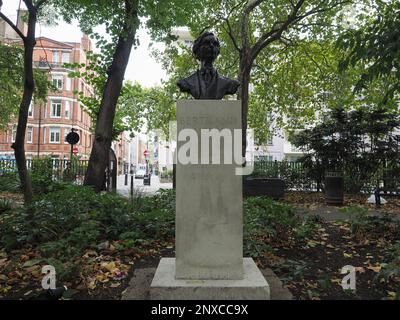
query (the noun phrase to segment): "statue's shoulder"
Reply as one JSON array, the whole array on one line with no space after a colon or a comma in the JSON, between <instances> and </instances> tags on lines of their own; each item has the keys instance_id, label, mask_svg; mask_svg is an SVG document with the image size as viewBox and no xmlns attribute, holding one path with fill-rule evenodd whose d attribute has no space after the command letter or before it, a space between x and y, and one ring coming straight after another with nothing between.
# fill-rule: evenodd
<instances>
[{"instance_id":1,"label":"statue's shoulder","mask_svg":"<svg viewBox=\"0 0 400 320\"><path fill-rule=\"evenodd\" d=\"M198 75L197 71L195 72L189 76L189 77L178 80L177 83L178 87L182 90L187 90L197 85L198 81Z\"/></svg>"},{"instance_id":2,"label":"statue's shoulder","mask_svg":"<svg viewBox=\"0 0 400 320\"><path fill-rule=\"evenodd\" d=\"M223 87L227 90L227 93L232 94L236 93L237 90L240 84L241 83L237 80L228 78L223 76L219 76L219 81Z\"/></svg>"}]
</instances>

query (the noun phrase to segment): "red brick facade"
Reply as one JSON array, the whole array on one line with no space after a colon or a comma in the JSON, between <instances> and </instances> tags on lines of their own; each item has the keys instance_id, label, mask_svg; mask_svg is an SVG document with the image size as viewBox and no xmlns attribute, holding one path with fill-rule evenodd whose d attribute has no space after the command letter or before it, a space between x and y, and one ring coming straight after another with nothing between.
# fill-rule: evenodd
<instances>
[{"instance_id":1,"label":"red brick facade","mask_svg":"<svg viewBox=\"0 0 400 320\"><path fill-rule=\"evenodd\" d=\"M91 125L91 120L89 116L83 109L77 99L76 91L83 91L87 95L93 95L93 89L82 79L78 78L72 79L67 76L71 70L62 67L64 63L86 63L85 51L92 49L90 41L87 36L83 36L81 43L65 43L42 37L38 38L34 54L34 63L36 68L48 70L50 80L60 89L54 92L49 92L47 104L33 104L28 122L25 148L27 157L50 155L57 158L69 158L70 146L65 140L65 135L73 129L80 134L80 141L76 146L78 150L78 156L85 160L89 157L93 141L93 137L90 131ZM13 157L13 151L11 147L13 140L13 123L6 132L0 133L0 156L6 156Z\"/></svg>"}]
</instances>

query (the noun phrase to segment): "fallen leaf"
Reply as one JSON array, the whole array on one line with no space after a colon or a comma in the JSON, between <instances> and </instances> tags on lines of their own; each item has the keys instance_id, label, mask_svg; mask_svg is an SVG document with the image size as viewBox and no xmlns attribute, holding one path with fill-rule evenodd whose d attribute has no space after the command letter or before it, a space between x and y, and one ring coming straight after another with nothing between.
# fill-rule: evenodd
<instances>
[{"instance_id":1,"label":"fallen leaf","mask_svg":"<svg viewBox=\"0 0 400 320\"><path fill-rule=\"evenodd\" d=\"M355 271L361 273L365 273L365 268L361 267L355 267Z\"/></svg>"},{"instance_id":2,"label":"fallen leaf","mask_svg":"<svg viewBox=\"0 0 400 320\"><path fill-rule=\"evenodd\" d=\"M21 266L25 268L26 267L31 267L38 264L43 260L41 259L32 259L34 260L29 260L25 262L25 263Z\"/></svg>"},{"instance_id":3,"label":"fallen leaf","mask_svg":"<svg viewBox=\"0 0 400 320\"><path fill-rule=\"evenodd\" d=\"M376 266L370 265L366 268L373 271L377 273L380 272L381 268L381 266L379 265Z\"/></svg>"},{"instance_id":4,"label":"fallen leaf","mask_svg":"<svg viewBox=\"0 0 400 320\"><path fill-rule=\"evenodd\" d=\"M118 270L114 261L108 263L106 262L101 263L101 267L107 270L112 273L116 270Z\"/></svg>"},{"instance_id":5,"label":"fallen leaf","mask_svg":"<svg viewBox=\"0 0 400 320\"><path fill-rule=\"evenodd\" d=\"M118 287L122 284L118 282L116 283L112 283L110 287L113 288L114 288Z\"/></svg>"}]
</instances>

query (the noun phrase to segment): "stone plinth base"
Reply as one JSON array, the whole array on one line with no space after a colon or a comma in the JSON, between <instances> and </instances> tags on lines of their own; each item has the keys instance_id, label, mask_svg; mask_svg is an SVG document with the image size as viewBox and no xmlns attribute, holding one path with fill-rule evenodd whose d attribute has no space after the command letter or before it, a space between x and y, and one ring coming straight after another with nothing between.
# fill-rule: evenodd
<instances>
[{"instance_id":1,"label":"stone plinth base","mask_svg":"<svg viewBox=\"0 0 400 320\"><path fill-rule=\"evenodd\" d=\"M270 300L270 290L269 285L252 259L248 258L243 258L244 279L240 280L189 280L175 279L175 258L162 258L153 279L150 289L150 299L155 300Z\"/></svg>"}]
</instances>

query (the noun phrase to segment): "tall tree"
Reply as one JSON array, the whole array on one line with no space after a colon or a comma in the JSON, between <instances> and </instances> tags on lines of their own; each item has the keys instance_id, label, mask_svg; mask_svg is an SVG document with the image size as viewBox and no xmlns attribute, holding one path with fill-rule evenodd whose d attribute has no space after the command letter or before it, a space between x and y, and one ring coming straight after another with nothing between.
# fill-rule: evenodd
<instances>
[{"instance_id":1,"label":"tall tree","mask_svg":"<svg viewBox=\"0 0 400 320\"><path fill-rule=\"evenodd\" d=\"M320 38L325 34L333 33L331 26L333 21L340 19L339 14L344 5L351 4L353 0L275 0L271 1L261 0L243 0L221 1L209 0L204 3L203 12L189 24L192 29L197 32L206 27L216 29L226 33L234 48L239 56L239 63L238 78L241 83L238 99L242 101L243 154L245 154L246 142L246 135L249 100L249 85L251 81L252 71L258 57L264 50L280 46L286 42L307 38Z\"/></svg>"},{"instance_id":2,"label":"tall tree","mask_svg":"<svg viewBox=\"0 0 400 320\"><path fill-rule=\"evenodd\" d=\"M36 42L36 25L39 12L48 0L23 0L27 8L27 33L26 35L5 15L0 11L0 18L1 18L16 32L23 41L24 49L24 77L23 75L24 86L22 98L19 109L18 117L18 121L15 141L12 146L14 150L19 176L24 193L25 204L31 202L33 194L31 182L27 168L25 153L25 138L29 107L31 103L35 88L34 72L33 67L33 53ZM0 0L0 10L3 4L3 0Z\"/></svg>"},{"instance_id":3,"label":"tall tree","mask_svg":"<svg viewBox=\"0 0 400 320\"><path fill-rule=\"evenodd\" d=\"M96 124L95 138L85 178L85 184L93 187L96 191L100 191L104 184L104 174L108 161L108 156L113 134L113 126L117 103L122 89L125 71L133 45L138 45L136 34L140 24L140 18L146 18L145 23L154 37L161 37L174 25L182 25L186 16L196 5L200 7L200 2L193 3L182 0L157 1L143 0L101 0L97 1L81 0L57 0L63 8L63 16L68 19L75 17L79 19L81 27L88 33L93 35L97 40L103 54L103 65L106 69L106 77ZM107 40L93 32L93 27L104 23L111 39Z\"/></svg>"}]
</instances>

